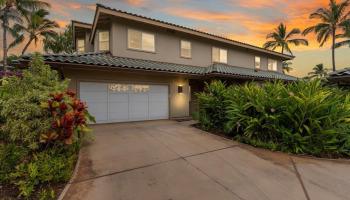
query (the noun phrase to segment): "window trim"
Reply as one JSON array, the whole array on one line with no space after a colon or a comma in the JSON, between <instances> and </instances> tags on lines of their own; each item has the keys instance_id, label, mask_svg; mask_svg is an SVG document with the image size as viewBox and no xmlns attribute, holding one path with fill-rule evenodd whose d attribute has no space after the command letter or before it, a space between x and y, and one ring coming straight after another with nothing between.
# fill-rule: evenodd
<instances>
[{"instance_id":1,"label":"window trim","mask_svg":"<svg viewBox=\"0 0 350 200\"><path fill-rule=\"evenodd\" d=\"M261 70L261 57L259 56L255 56L254 59L254 69L259 70ZM256 61L257 58L259 58L259 66L257 69L256 65L258 63Z\"/></svg>"},{"instance_id":2,"label":"window trim","mask_svg":"<svg viewBox=\"0 0 350 200\"><path fill-rule=\"evenodd\" d=\"M126 42L127 50L137 51L141 52L150 53L156 53L157 49L156 47L157 39L156 33L151 32L147 31L145 31L133 28L127 28L126 32L127 38ZM129 30L132 30L141 32L141 47L142 45L142 33L150 34L154 36L154 50L152 51L141 49L133 48L129 46Z\"/></svg>"},{"instance_id":3,"label":"window trim","mask_svg":"<svg viewBox=\"0 0 350 200\"><path fill-rule=\"evenodd\" d=\"M268 58L267 67L268 71L278 72L278 61L275 59ZM272 69L274 68L270 69L269 66L269 61L275 61L276 63L276 70Z\"/></svg>"},{"instance_id":4,"label":"window trim","mask_svg":"<svg viewBox=\"0 0 350 200\"><path fill-rule=\"evenodd\" d=\"M86 51L86 47L85 43L86 43L84 38L76 38L76 51L79 53L84 53ZM79 41L81 41L82 40L84 44L83 49L83 51L79 51Z\"/></svg>"},{"instance_id":5,"label":"window trim","mask_svg":"<svg viewBox=\"0 0 350 200\"><path fill-rule=\"evenodd\" d=\"M98 51L109 51L111 50L110 46L111 48L110 42L111 34L110 36L110 31L106 29L101 29L103 30L99 30L98 33ZM101 50L101 46L100 43L101 45L100 34L102 32L108 32L108 45L108 50ZM107 41L103 41L103 42L107 42Z\"/></svg>"},{"instance_id":6,"label":"window trim","mask_svg":"<svg viewBox=\"0 0 350 200\"><path fill-rule=\"evenodd\" d=\"M188 40L182 39L180 39L180 58L188 59L192 59L192 42ZM181 47L182 42L189 42L190 44L190 56L189 57L185 56L182 55L182 45Z\"/></svg>"},{"instance_id":7,"label":"window trim","mask_svg":"<svg viewBox=\"0 0 350 200\"><path fill-rule=\"evenodd\" d=\"M212 46L211 56L212 58L212 63L217 63L228 64L228 49L222 48L216 46ZM220 50L225 50L226 52L226 62L221 62L220 59ZM214 49L215 48L219 49L219 61L214 61L213 53Z\"/></svg>"}]
</instances>

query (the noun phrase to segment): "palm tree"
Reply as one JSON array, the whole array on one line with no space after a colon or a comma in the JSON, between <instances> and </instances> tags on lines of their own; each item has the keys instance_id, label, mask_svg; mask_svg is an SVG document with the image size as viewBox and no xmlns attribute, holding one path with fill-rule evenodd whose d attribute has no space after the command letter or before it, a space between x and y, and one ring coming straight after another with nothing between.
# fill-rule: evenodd
<instances>
[{"instance_id":1,"label":"palm tree","mask_svg":"<svg viewBox=\"0 0 350 200\"><path fill-rule=\"evenodd\" d=\"M53 30L59 27L57 23L46 18L49 14L48 10L42 9L37 9L39 10L35 10L29 14L24 16L25 21L25 25L18 24L14 25L13 29L17 32L22 34L18 37L18 42L23 42L24 40L24 35L27 34L29 35L29 38L27 42L22 51L22 55L25 53L31 43L34 41L35 45L37 45L37 43L41 38L54 37L57 33Z\"/></svg>"},{"instance_id":2,"label":"palm tree","mask_svg":"<svg viewBox=\"0 0 350 200\"><path fill-rule=\"evenodd\" d=\"M313 32L317 35L317 40L320 44L321 48L331 37L332 43L332 47L331 45L332 53L332 63L333 71L337 70L336 69L335 62L335 51L336 35L338 30L340 30L349 19L350 13L346 11L350 0L345 0L340 3L337 3L336 0L330 0L328 8L320 8L309 16L310 19L320 19L321 22L304 30L302 34L306 35Z\"/></svg>"},{"instance_id":3,"label":"palm tree","mask_svg":"<svg viewBox=\"0 0 350 200\"><path fill-rule=\"evenodd\" d=\"M7 41L7 31L9 31L10 27L9 25L11 20L12 21L16 23L20 23L22 22L21 17L26 14L30 13L30 11L36 8L45 8L49 7L49 4L45 2L38 0L0 0L0 18L3 30L3 62L4 70L6 69L7 63L7 54L8 50Z\"/></svg>"},{"instance_id":4,"label":"palm tree","mask_svg":"<svg viewBox=\"0 0 350 200\"><path fill-rule=\"evenodd\" d=\"M278 27L273 31L275 32L270 33L267 35L267 39L272 39L268 41L262 46L266 49L270 49L274 50L277 48L281 48L281 53L284 53L285 50L291 54L293 55L293 54L288 44L292 44L296 46L303 45L308 45L308 41L305 39L295 38L295 36L301 33L300 29L295 28L293 29L289 32L287 32L287 28L285 24L281 23L280 23Z\"/></svg>"},{"instance_id":5,"label":"palm tree","mask_svg":"<svg viewBox=\"0 0 350 200\"><path fill-rule=\"evenodd\" d=\"M47 37L43 40L44 46L44 50L47 52L51 52L56 54L61 53L72 53L74 52L73 43L73 39L72 28L69 24L64 31L64 32L57 34L52 37Z\"/></svg>"},{"instance_id":6,"label":"palm tree","mask_svg":"<svg viewBox=\"0 0 350 200\"><path fill-rule=\"evenodd\" d=\"M323 64L317 64L313 69L313 71L308 73L309 77L310 78L314 78L316 77L321 78L325 77L328 73L329 69L325 68Z\"/></svg>"},{"instance_id":7,"label":"palm tree","mask_svg":"<svg viewBox=\"0 0 350 200\"><path fill-rule=\"evenodd\" d=\"M282 61L282 69L284 74L288 73L294 69L289 65L292 65L292 62L288 61L284 61L283 63Z\"/></svg>"}]
</instances>

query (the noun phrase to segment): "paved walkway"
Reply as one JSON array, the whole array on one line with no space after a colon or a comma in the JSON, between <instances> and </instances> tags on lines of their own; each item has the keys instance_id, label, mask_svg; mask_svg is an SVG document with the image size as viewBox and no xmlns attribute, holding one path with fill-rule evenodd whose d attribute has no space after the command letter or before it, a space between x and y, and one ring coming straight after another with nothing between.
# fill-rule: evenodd
<instances>
[{"instance_id":1,"label":"paved walkway","mask_svg":"<svg viewBox=\"0 0 350 200\"><path fill-rule=\"evenodd\" d=\"M221 200L227 199L234 200L337 200L350 199L350 162L319 160L295 157L254 148L236 143L207 133L182 123L164 120L160 121L98 125L94 125L95 135L95 140L83 148L81 154L81 161L77 175L66 194L64 199L99 200Z\"/></svg>"}]
</instances>

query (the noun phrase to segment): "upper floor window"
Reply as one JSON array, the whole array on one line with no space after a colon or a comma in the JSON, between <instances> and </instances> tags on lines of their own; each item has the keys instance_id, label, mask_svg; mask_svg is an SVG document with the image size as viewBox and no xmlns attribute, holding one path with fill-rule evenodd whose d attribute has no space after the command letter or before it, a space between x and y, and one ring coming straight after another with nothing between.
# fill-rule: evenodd
<instances>
[{"instance_id":1,"label":"upper floor window","mask_svg":"<svg viewBox=\"0 0 350 200\"><path fill-rule=\"evenodd\" d=\"M214 62L227 63L227 51L226 49L216 48L218 47L213 47L212 52L212 61Z\"/></svg>"},{"instance_id":2,"label":"upper floor window","mask_svg":"<svg viewBox=\"0 0 350 200\"><path fill-rule=\"evenodd\" d=\"M272 59L268 59L268 70L275 71L277 71L277 61Z\"/></svg>"},{"instance_id":3,"label":"upper floor window","mask_svg":"<svg viewBox=\"0 0 350 200\"><path fill-rule=\"evenodd\" d=\"M147 33L131 29L128 29L128 48L133 49L140 50L144 51L155 52L155 38L154 34Z\"/></svg>"},{"instance_id":4,"label":"upper floor window","mask_svg":"<svg viewBox=\"0 0 350 200\"><path fill-rule=\"evenodd\" d=\"M260 69L261 67L261 58L257 56L255 58L255 69Z\"/></svg>"},{"instance_id":5,"label":"upper floor window","mask_svg":"<svg viewBox=\"0 0 350 200\"><path fill-rule=\"evenodd\" d=\"M109 31L100 31L99 34L99 50L102 51L108 51L109 49Z\"/></svg>"},{"instance_id":6,"label":"upper floor window","mask_svg":"<svg viewBox=\"0 0 350 200\"><path fill-rule=\"evenodd\" d=\"M187 58L191 58L191 42L183 40L181 40L181 51L180 49L181 53L181 57Z\"/></svg>"},{"instance_id":7,"label":"upper floor window","mask_svg":"<svg viewBox=\"0 0 350 200\"><path fill-rule=\"evenodd\" d=\"M76 43L77 45L77 51L80 53L85 52L85 40L83 39L77 39Z\"/></svg>"}]
</instances>

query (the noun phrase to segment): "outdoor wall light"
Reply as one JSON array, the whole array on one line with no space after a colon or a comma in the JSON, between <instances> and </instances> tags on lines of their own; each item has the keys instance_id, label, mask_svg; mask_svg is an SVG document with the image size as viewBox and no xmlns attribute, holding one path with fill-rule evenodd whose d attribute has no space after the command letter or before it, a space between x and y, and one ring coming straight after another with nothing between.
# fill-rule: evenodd
<instances>
[{"instance_id":1,"label":"outdoor wall light","mask_svg":"<svg viewBox=\"0 0 350 200\"><path fill-rule=\"evenodd\" d=\"M183 93L183 87L184 86L180 85L178 87L178 93Z\"/></svg>"}]
</instances>

